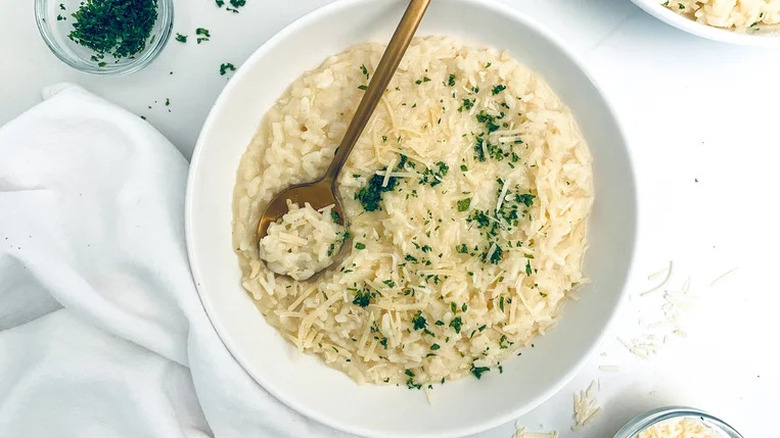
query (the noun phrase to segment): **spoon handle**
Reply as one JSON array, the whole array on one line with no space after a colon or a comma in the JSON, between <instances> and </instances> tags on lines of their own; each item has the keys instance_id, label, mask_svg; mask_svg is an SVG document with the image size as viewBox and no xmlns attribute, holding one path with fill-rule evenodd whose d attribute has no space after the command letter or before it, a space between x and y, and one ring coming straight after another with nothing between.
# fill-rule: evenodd
<instances>
[{"instance_id":1,"label":"spoon handle","mask_svg":"<svg viewBox=\"0 0 780 438\"><path fill-rule=\"evenodd\" d=\"M324 179L334 182L340 171L374 111L388 85L396 71L414 35L431 0L411 0L381 59L341 143L327 172Z\"/></svg>"}]
</instances>

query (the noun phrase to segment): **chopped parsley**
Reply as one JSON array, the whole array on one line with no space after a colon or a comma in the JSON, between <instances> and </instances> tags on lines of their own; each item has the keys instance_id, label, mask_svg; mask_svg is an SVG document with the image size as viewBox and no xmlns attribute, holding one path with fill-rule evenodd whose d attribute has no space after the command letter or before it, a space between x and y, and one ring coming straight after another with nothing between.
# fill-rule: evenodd
<instances>
[{"instance_id":1,"label":"chopped parsley","mask_svg":"<svg viewBox=\"0 0 780 438\"><path fill-rule=\"evenodd\" d=\"M469 251L467 246L465 243L456 246L456 251L459 253L464 254L468 254Z\"/></svg>"},{"instance_id":2,"label":"chopped parsley","mask_svg":"<svg viewBox=\"0 0 780 438\"><path fill-rule=\"evenodd\" d=\"M435 343L430 346L431 351L432 350L435 351L440 349L440 348L439 344Z\"/></svg>"},{"instance_id":3,"label":"chopped parsley","mask_svg":"<svg viewBox=\"0 0 780 438\"><path fill-rule=\"evenodd\" d=\"M359 85L357 88L361 90L367 90L367 85Z\"/></svg>"},{"instance_id":4,"label":"chopped parsley","mask_svg":"<svg viewBox=\"0 0 780 438\"><path fill-rule=\"evenodd\" d=\"M489 133L498 130L501 126L495 122L504 116L498 116L489 115L485 110L479 112L476 116L477 121L484 124L487 129Z\"/></svg>"},{"instance_id":5,"label":"chopped parsley","mask_svg":"<svg viewBox=\"0 0 780 438\"><path fill-rule=\"evenodd\" d=\"M515 200L523 204L527 207L531 207L533 204L535 197L535 195L529 194L519 194L521 195L516 195Z\"/></svg>"},{"instance_id":6,"label":"chopped parsley","mask_svg":"<svg viewBox=\"0 0 780 438\"><path fill-rule=\"evenodd\" d=\"M362 74L365 75L367 80L371 77L370 76L366 67L363 63L360 67Z\"/></svg>"},{"instance_id":7,"label":"chopped parsley","mask_svg":"<svg viewBox=\"0 0 780 438\"><path fill-rule=\"evenodd\" d=\"M356 291L356 295L352 302L352 304L356 305L360 307L364 308L371 304L371 300L375 298L376 293L367 288L362 288L364 289Z\"/></svg>"},{"instance_id":8,"label":"chopped parsley","mask_svg":"<svg viewBox=\"0 0 780 438\"><path fill-rule=\"evenodd\" d=\"M414 382L414 377L415 377L414 373L410 370L406 368L405 373L408 377L407 383L407 387L410 389L421 389L421 385Z\"/></svg>"},{"instance_id":9,"label":"chopped parsley","mask_svg":"<svg viewBox=\"0 0 780 438\"><path fill-rule=\"evenodd\" d=\"M466 199L459 200L457 203L457 209L460 213L461 212L467 211L471 203L471 198L464 198Z\"/></svg>"},{"instance_id":10,"label":"chopped parsley","mask_svg":"<svg viewBox=\"0 0 780 438\"><path fill-rule=\"evenodd\" d=\"M412 318L413 327L415 330L419 330L425 328L427 325L426 319L421 315L421 311L418 310L416 315Z\"/></svg>"},{"instance_id":11,"label":"chopped parsley","mask_svg":"<svg viewBox=\"0 0 780 438\"><path fill-rule=\"evenodd\" d=\"M499 245L495 244L495 248L488 259L488 252L482 253L482 262L488 262L491 264L499 264L503 257L503 250Z\"/></svg>"},{"instance_id":12,"label":"chopped parsley","mask_svg":"<svg viewBox=\"0 0 780 438\"><path fill-rule=\"evenodd\" d=\"M506 89L506 86L502 85L497 85L490 91L492 91L492 95L497 95Z\"/></svg>"},{"instance_id":13,"label":"chopped parsley","mask_svg":"<svg viewBox=\"0 0 780 438\"><path fill-rule=\"evenodd\" d=\"M361 243L362 242L358 242L355 244L355 248L359 250L365 249L366 248L365 244Z\"/></svg>"},{"instance_id":14,"label":"chopped parsley","mask_svg":"<svg viewBox=\"0 0 780 438\"><path fill-rule=\"evenodd\" d=\"M211 36L209 30L204 28L197 28L196 31L197 39L197 43L200 44L205 41L209 41Z\"/></svg>"},{"instance_id":15,"label":"chopped parsley","mask_svg":"<svg viewBox=\"0 0 780 438\"><path fill-rule=\"evenodd\" d=\"M447 175L449 171L449 167L445 162L440 161L435 164L434 168L428 168L423 172L422 177L419 184L428 184L432 187L434 187L442 182L442 179Z\"/></svg>"},{"instance_id":16,"label":"chopped parsley","mask_svg":"<svg viewBox=\"0 0 780 438\"><path fill-rule=\"evenodd\" d=\"M151 34L158 15L158 6L156 0L127 0L120 2L109 0L85 0L80 3L80 7L72 16L75 20L68 38L75 43L93 51L92 60L100 66L106 65L104 60L107 55L117 59L131 57L145 50L155 37Z\"/></svg>"},{"instance_id":17,"label":"chopped parsley","mask_svg":"<svg viewBox=\"0 0 780 438\"><path fill-rule=\"evenodd\" d=\"M455 79L456 79L454 74L450 74L448 78L448 80L447 85L451 87L455 85Z\"/></svg>"},{"instance_id":18,"label":"chopped parsley","mask_svg":"<svg viewBox=\"0 0 780 438\"><path fill-rule=\"evenodd\" d=\"M527 276L533 275L532 274L532 268L530 264L530 260L527 260L527 263L525 267L525 272Z\"/></svg>"},{"instance_id":19,"label":"chopped parsley","mask_svg":"<svg viewBox=\"0 0 780 438\"><path fill-rule=\"evenodd\" d=\"M394 177L389 178L387 186L383 188L384 176L374 174L366 186L362 188L354 195L354 199L359 200L365 211L372 212L381 209L380 204L383 193L391 191L395 188L398 183L398 179Z\"/></svg>"},{"instance_id":20,"label":"chopped parsley","mask_svg":"<svg viewBox=\"0 0 780 438\"><path fill-rule=\"evenodd\" d=\"M473 363L470 371L477 379L481 379L482 374L486 373L486 372L490 371L490 367L476 367Z\"/></svg>"},{"instance_id":21,"label":"chopped parsley","mask_svg":"<svg viewBox=\"0 0 780 438\"><path fill-rule=\"evenodd\" d=\"M231 63L224 63L220 65L220 75L222 76L226 75L228 71L236 71L236 67Z\"/></svg>"},{"instance_id":22,"label":"chopped parsley","mask_svg":"<svg viewBox=\"0 0 780 438\"><path fill-rule=\"evenodd\" d=\"M458 112L462 112L464 109L468 111L469 110L473 107L476 101L476 99L472 99L464 98L461 107L458 108Z\"/></svg>"},{"instance_id":23,"label":"chopped parsley","mask_svg":"<svg viewBox=\"0 0 780 438\"><path fill-rule=\"evenodd\" d=\"M462 326L462 320L460 316L456 316L458 317L453 318L450 323L449 326L451 327L459 334L461 330Z\"/></svg>"}]
</instances>

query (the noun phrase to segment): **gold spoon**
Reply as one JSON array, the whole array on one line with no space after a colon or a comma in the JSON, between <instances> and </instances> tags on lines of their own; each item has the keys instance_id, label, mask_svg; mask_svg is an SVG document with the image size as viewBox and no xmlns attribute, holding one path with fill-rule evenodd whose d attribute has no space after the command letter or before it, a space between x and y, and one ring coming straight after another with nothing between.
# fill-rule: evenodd
<instances>
[{"instance_id":1,"label":"gold spoon","mask_svg":"<svg viewBox=\"0 0 780 438\"><path fill-rule=\"evenodd\" d=\"M302 206L307 202L315 209L320 209L330 205L334 205L333 211L338 214L338 222L346 226L347 220L336 184L337 177L385 91L410 43L431 0L411 0L379 63L341 143L337 149L332 162L323 177L313 182L291 186L278 194L271 200L259 221L258 230L258 241L266 236L269 225L278 220L288 212L287 200ZM340 253L332 259L331 265L341 258L350 243L346 242L342 245Z\"/></svg>"}]
</instances>

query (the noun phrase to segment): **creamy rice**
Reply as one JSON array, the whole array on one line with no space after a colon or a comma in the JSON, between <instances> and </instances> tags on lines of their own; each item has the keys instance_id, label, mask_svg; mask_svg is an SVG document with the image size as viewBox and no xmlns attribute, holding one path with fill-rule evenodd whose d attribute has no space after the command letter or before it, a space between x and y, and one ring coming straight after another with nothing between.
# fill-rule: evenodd
<instances>
[{"instance_id":1,"label":"creamy rice","mask_svg":"<svg viewBox=\"0 0 780 438\"><path fill-rule=\"evenodd\" d=\"M664 0L662 4L672 10L707 25L742 31L755 31L768 27L776 28L780 21L780 0Z\"/></svg>"},{"instance_id":2,"label":"creamy rice","mask_svg":"<svg viewBox=\"0 0 780 438\"><path fill-rule=\"evenodd\" d=\"M414 388L465 376L500 372L502 363L556 324L560 306L584 279L580 270L586 245L587 220L592 203L592 175L589 151L570 111L539 76L518 63L505 52L464 46L444 37L414 39L385 95L337 181L353 240L349 254L334 270L306 283L275 275L260 259L255 231L261 212L275 194L292 184L316 180L326 170L385 47L378 44L360 44L327 59L320 67L299 77L266 114L258 132L242 158L235 187L233 235L244 285L269 323L300 350L320 356L327 365L343 371L359 382L399 384Z\"/></svg>"},{"instance_id":3,"label":"creamy rice","mask_svg":"<svg viewBox=\"0 0 780 438\"><path fill-rule=\"evenodd\" d=\"M336 222L332 211L333 205L317 211L307 203L302 207L287 200L288 211L279 221L269 224L266 236L259 242L259 257L266 262L268 268L277 274L288 275L294 279L300 281L309 279L316 273L330 265L333 258L339 251L344 240L346 228Z\"/></svg>"}]
</instances>

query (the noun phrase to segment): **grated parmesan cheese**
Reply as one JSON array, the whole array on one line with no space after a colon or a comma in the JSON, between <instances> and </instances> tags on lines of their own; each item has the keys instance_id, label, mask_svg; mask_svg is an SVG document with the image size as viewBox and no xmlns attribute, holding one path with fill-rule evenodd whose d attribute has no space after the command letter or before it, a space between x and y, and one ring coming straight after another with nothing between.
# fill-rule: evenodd
<instances>
[{"instance_id":1,"label":"grated parmesan cheese","mask_svg":"<svg viewBox=\"0 0 780 438\"><path fill-rule=\"evenodd\" d=\"M598 387L597 381L592 381L588 388L574 393L573 397L574 405L575 424L571 429L575 431L580 430L591 423L601 414L601 410L596 399L596 394Z\"/></svg>"},{"instance_id":2,"label":"grated parmesan cheese","mask_svg":"<svg viewBox=\"0 0 780 438\"><path fill-rule=\"evenodd\" d=\"M667 420L654 425L642 431L633 438L723 438L722 434L717 432L696 418L685 417Z\"/></svg>"},{"instance_id":3,"label":"grated parmesan cheese","mask_svg":"<svg viewBox=\"0 0 780 438\"><path fill-rule=\"evenodd\" d=\"M540 432L536 432L530 431L524 427L516 425L516 430L511 438L558 438L559 435L557 431Z\"/></svg>"}]
</instances>

